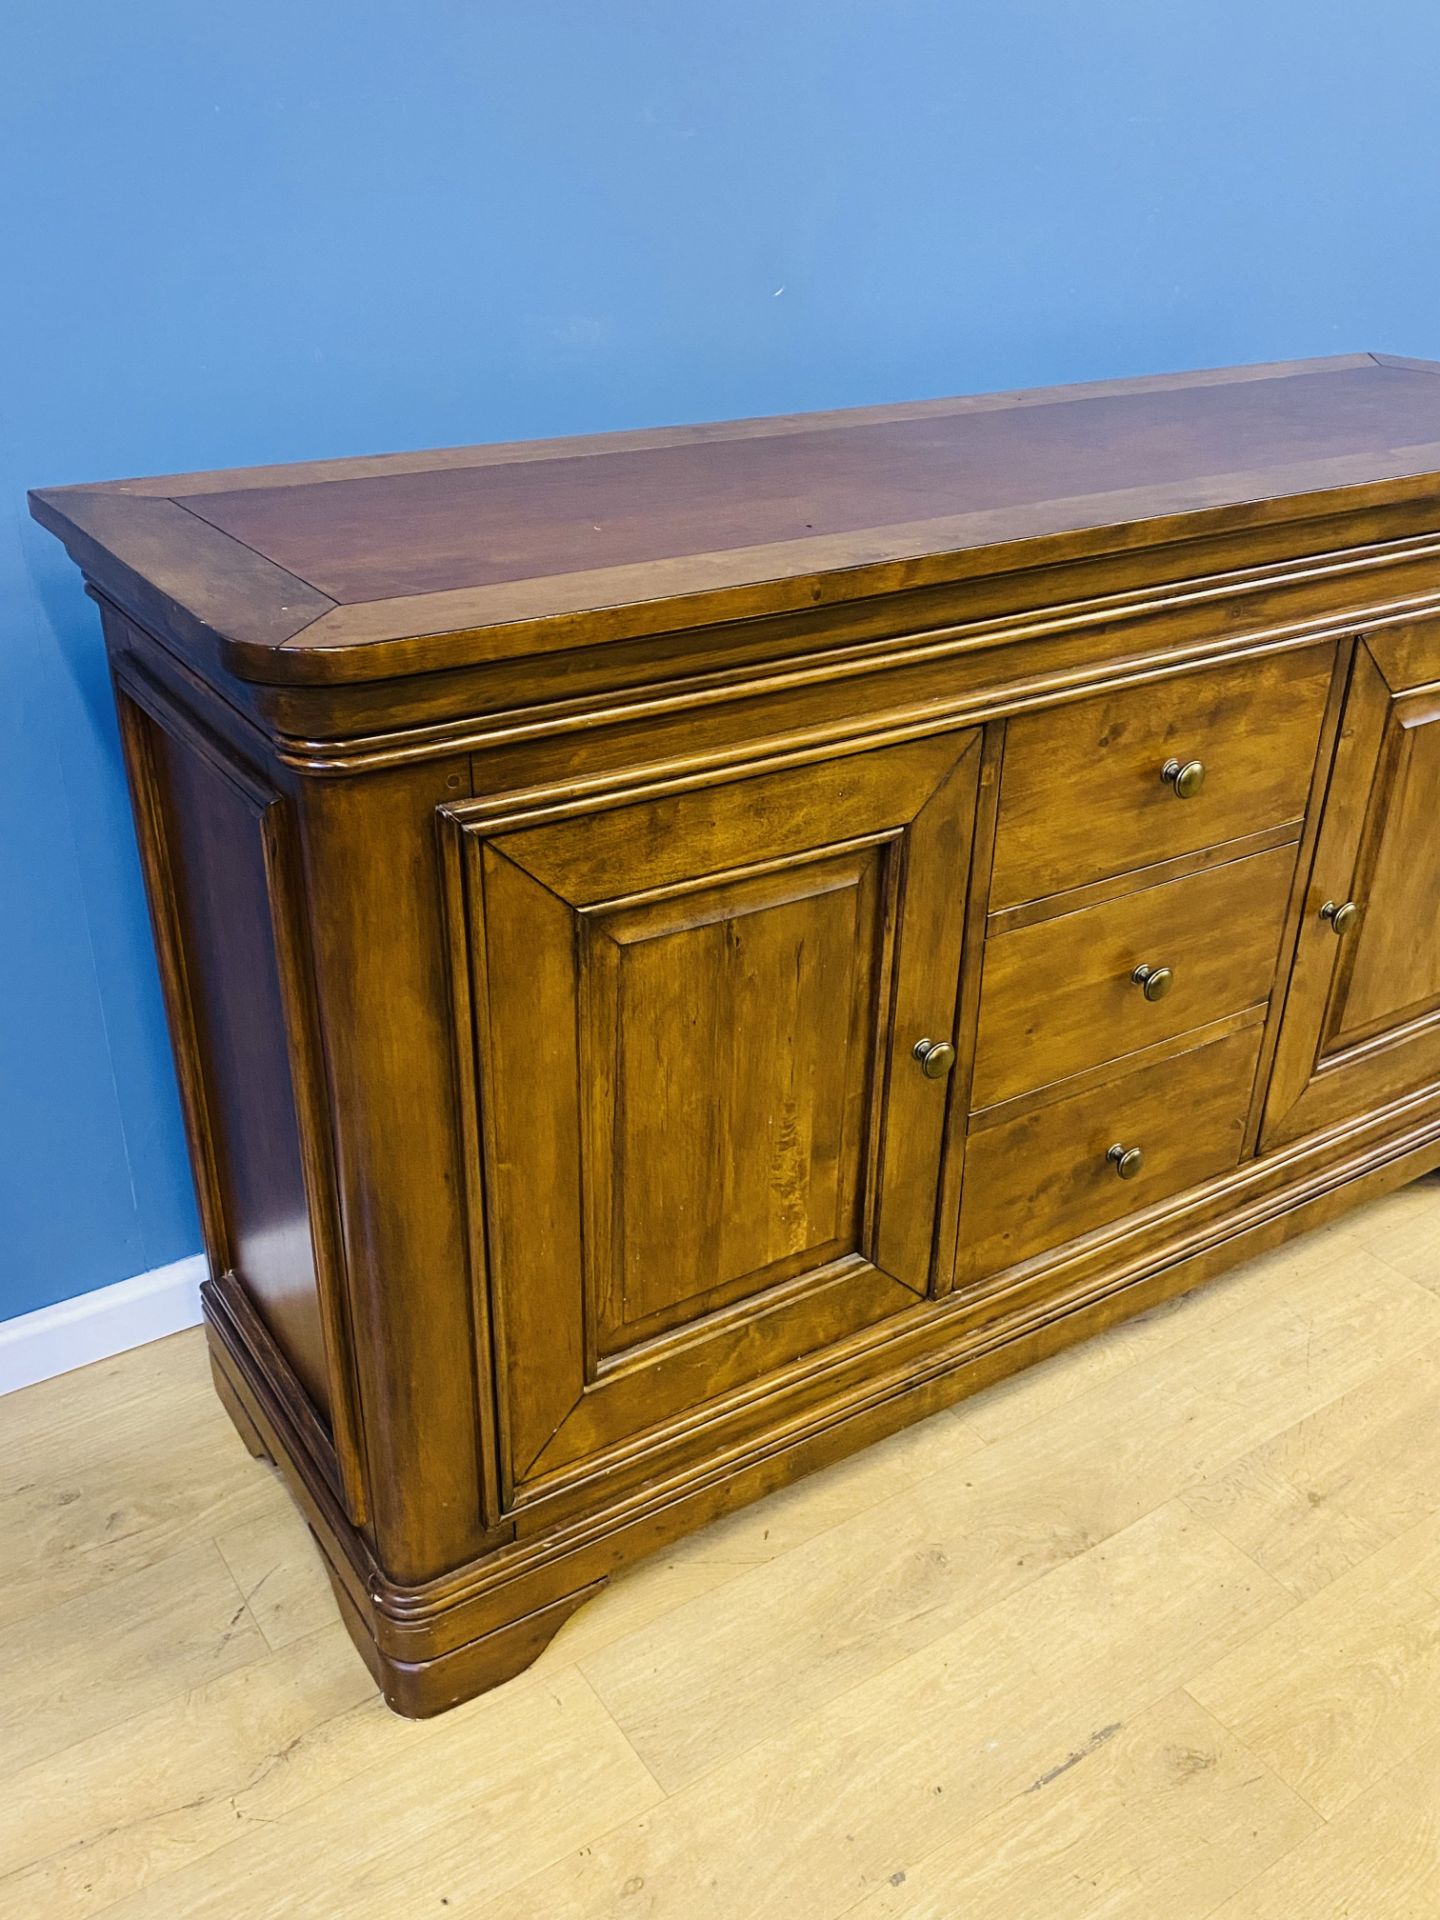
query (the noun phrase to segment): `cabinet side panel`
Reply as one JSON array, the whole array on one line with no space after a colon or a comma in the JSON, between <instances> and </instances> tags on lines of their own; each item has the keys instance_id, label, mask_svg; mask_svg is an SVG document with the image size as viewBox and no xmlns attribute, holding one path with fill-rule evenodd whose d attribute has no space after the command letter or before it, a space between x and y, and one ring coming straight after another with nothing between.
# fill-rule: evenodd
<instances>
[{"instance_id":1,"label":"cabinet side panel","mask_svg":"<svg viewBox=\"0 0 1440 1920\"><path fill-rule=\"evenodd\" d=\"M314 1252L309 1222L295 1095L290 1069L265 852L266 815L279 804L234 782L206 757L140 713L159 811L172 912L182 952L207 1133L208 1176L213 1182L209 1251L216 1268L233 1271L316 1406L329 1413L330 1401Z\"/></svg>"}]
</instances>

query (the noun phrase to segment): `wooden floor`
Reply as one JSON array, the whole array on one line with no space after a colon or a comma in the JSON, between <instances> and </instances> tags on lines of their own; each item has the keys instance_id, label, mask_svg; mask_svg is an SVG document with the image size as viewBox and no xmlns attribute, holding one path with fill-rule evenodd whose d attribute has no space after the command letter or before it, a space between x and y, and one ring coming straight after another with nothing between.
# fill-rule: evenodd
<instances>
[{"instance_id":1,"label":"wooden floor","mask_svg":"<svg viewBox=\"0 0 1440 1920\"><path fill-rule=\"evenodd\" d=\"M529 1675L435 1722L405 1723L384 1710L338 1622L303 1530L269 1470L248 1458L211 1395L199 1334L186 1334L0 1400L0 1907L7 1920L305 1916L783 1920L1116 1920L1435 1920L1440 1913L1440 1182L1431 1179L726 1521L628 1576L578 1614Z\"/></svg>"}]
</instances>

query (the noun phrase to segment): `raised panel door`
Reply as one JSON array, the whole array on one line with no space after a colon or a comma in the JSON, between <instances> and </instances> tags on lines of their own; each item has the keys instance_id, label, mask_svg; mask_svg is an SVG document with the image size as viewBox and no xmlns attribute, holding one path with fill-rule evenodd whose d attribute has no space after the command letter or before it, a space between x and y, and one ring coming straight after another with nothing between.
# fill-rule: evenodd
<instances>
[{"instance_id":1,"label":"raised panel door","mask_svg":"<svg viewBox=\"0 0 1440 1920\"><path fill-rule=\"evenodd\" d=\"M505 1497L513 1501L637 1444L653 1446L781 1373L794 1380L876 1324L917 1308L943 1279L933 1254L949 1083L920 1070L915 1043L951 1040L977 782L976 734L968 731L801 764L772 763L592 796L456 807L449 816L460 835L464 948L475 1029L489 1288L495 1335Z\"/></svg>"},{"instance_id":2,"label":"raised panel door","mask_svg":"<svg viewBox=\"0 0 1440 1920\"><path fill-rule=\"evenodd\" d=\"M1417 626L1357 647L1335 763L1320 828L1291 984L1282 1022L1262 1144L1268 1145L1343 1121L1440 1079L1440 686L1440 625Z\"/></svg>"}]
</instances>

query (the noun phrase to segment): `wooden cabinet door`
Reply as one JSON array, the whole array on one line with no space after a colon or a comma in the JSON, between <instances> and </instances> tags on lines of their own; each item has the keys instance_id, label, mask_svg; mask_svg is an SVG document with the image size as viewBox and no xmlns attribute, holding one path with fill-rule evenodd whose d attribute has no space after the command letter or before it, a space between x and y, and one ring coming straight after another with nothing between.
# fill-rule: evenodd
<instances>
[{"instance_id":1,"label":"wooden cabinet door","mask_svg":"<svg viewBox=\"0 0 1440 1920\"><path fill-rule=\"evenodd\" d=\"M1440 623L1422 623L1381 633L1357 647L1333 771L1324 809L1268 1099L1262 1145L1269 1146L1342 1121L1440 1079ZM1349 903L1356 912L1338 919L1334 910Z\"/></svg>"},{"instance_id":2,"label":"wooden cabinet door","mask_svg":"<svg viewBox=\"0 0 1440 1920\"><path fill-rule=\"evenodd\" d=\"M867 1327L916 1306L930 1290L948 1081L923 1074L914 1045L952 1038L979 755L973 730L800 764L771 763L593 796L459 806L464 929L475 1021L487 1244L505 1498L595 1461L782 1370L797 1379Z\"/></svg>"}]
</instances>

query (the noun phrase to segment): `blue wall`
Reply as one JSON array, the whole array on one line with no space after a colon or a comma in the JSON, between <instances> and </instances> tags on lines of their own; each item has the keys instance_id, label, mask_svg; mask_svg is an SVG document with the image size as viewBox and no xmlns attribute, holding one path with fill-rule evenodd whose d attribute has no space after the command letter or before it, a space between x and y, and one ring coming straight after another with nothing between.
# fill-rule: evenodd
<instances>
[{"instance_id":1,"label":"blue wall","mask_svg":"<svg viewBox=\"0 0 1440 1920\"><path fill-rule=\"evenodd\" d=\"M1434 110L1440 12L1413 0L1341 6L1322 0L732 0L723 6L489 0L254 0L225 8L183 0L5 0L0 33L0 643L0 1317L176 1259L199 1245L95 618L59 548L23 517L27 484L828 406L1369 347L1440 356L1440 116Z\"/></svg>"}]
</instances>

